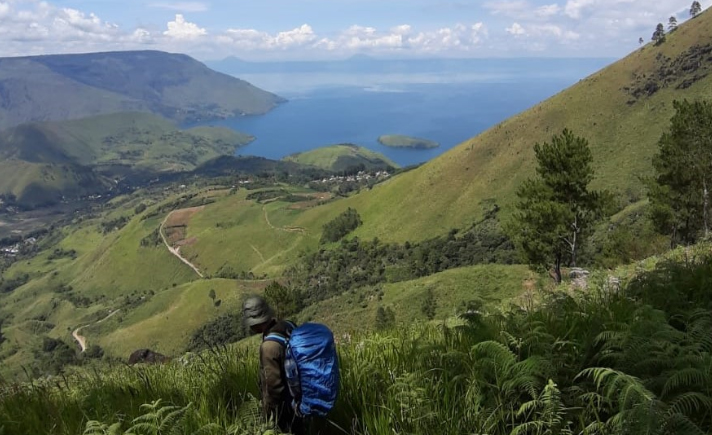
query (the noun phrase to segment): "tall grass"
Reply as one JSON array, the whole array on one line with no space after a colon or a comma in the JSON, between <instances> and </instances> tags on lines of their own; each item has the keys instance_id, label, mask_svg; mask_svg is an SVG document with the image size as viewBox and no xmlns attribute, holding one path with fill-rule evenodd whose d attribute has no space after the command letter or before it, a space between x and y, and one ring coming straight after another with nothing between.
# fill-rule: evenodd
<instances>
[{"instance_id":1,"label":"tall grass","mask_svg":"<svg viewBox=\"0 0 712 435\"><path fill-rule=\"evenodd\" d=\"M385 434L702 434L712 432L712 295L707 289L711 259L677 264L662 264L650 274L641 276L620 292L601 284L579 294L556 293L544 295L539 306L527 309L515 308L503 313L471 313L458 325L411 325L381 333L342 338L339 345L342 373L342 389L337 406L328 419L313 423L314 433ZM0 394L0 425L7 434L209 433L222 434L263 433L270 426L258 418L256 349L222 349L196 356L190 362L138 367L115 366L104 371L82 372L20 385L3 385ZM667 306L661 292L672 302ZM680 305L683 295L690 303Z\"/></svg>"}]
</instances>

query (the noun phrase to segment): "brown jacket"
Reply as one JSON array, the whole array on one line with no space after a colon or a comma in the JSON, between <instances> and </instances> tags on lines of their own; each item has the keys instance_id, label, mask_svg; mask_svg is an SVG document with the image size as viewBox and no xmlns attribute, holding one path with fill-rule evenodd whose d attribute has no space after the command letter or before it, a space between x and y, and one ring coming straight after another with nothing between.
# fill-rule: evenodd
<instances>
[{"instance_id":1,"label":"brown jacket","mask_svg":"<svg viewBox=\"0 0 712 435\"><path fill-rule=\"evenodd\" d=\"M292 399L288 386L285 371L284 373L285 347L280 343L264 339L260 347L260 358L259 377L263 409L263 413L266 418L274 418L279 422L292 420L294 416L291 405ZM269 333L276 333L285 336L291 327L287 322L280 322L274 321L270 327L263 333L263 340Z\"/></svg>"}]
</instances>

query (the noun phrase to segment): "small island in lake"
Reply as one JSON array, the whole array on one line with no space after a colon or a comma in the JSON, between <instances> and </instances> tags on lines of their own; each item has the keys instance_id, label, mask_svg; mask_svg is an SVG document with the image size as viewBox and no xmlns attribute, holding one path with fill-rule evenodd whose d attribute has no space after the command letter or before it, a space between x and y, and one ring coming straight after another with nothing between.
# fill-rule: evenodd
<instances>
[{"instance_id":1,"label":"small island in lake","mask_svg":"<svg viewBox=\"0 0 712 435\"><path fill-rule=\"evenodd\" d=\"M438 148L440 144L431 140L401 135L383 135L378 138L378 142L385 146L392 147L401 148L424 149Z\"/></svg>"}]
</instances>

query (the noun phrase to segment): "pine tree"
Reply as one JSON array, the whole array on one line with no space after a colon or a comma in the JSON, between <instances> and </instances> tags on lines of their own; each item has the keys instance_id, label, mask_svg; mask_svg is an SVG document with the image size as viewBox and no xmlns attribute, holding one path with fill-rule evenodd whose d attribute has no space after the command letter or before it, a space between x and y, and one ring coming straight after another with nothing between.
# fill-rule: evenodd
<instances>
[{"instance_id":1,"label":"pine tree","mask_svg":"<svg viewBox=\"0 0 712 435\"><path fill-rule=\"evenodd\" d=\"M601 216L603 195L599 192L589 191L588 186L594 176L592 164L593 159L587 140L576 136L568 129L564 129L562 134L553 136L552 143L536 144L534 148L538 165L537 170L538 177L524 182L517 192L518 201L513 220L509 222L508 230L531 266L536 269L553 270L553 277L557 284L561 282L561 265L567 263L576 267L577 254L584 239L590 233L593 222Z\"/></svg>"},{"instance_id":2,"label":"pine tree","mask_svg":"<svg viewBox=\"0 0 712 435\"><path fill-rule=\"evenodd\" d=\"M216 295L216 293L214 289L210 289L209 293L209 297L214 301L215 301Z\"/></svg>"},{"instance_id":3,"label":"pine tree","mask_svg":"<svg viewBox=\"0 0 712 435\"><path fill-rule=\"evenodd\" d=\"M700 2L698 1L694 1L691 6L690 13L691 17L695 18L696 17L702 12L702 8Z\"/></svg>"},{"instance_id":4,"label":"pine tree","mask_svg":"<svg viewBox=\"0 0 712 435\"><path fill-rule=\"evenodd\" d=\"M710 206L709 191L712 187L712 103L701 101L692 103L675 101L673 105L676 111L672 118L669 132L664 133L659 142L659 152L654 156L655 182L650 185L649 197L652 205L653 220L658 230L672 235L672 246L679 242L694 243L701 233L708 238L710 231Z\"/></svg>"},{"instance_id":5,"label":"pine tree","mask_svg":"<svg viewBox=\"0 0 712 435\"><path fill-rule=\"evenodd\" d=\"M665 40L665 32L664 27L662 23L659 23L656 28L655 32L653 33L652 40L653 41L658 45L662 44Z\"/></svg>"},{"instance_id":6,"label":"pine tree","mask_svg":"<svg viewBox=\"0 0 712 435\"><path fill-rule=\"evenodd\" d=\"M671 16L669 19L668 28L669 32L672 32L676 30L678 25L678 24L677 20L675 16Z\"/></svg>"}]
</instances>

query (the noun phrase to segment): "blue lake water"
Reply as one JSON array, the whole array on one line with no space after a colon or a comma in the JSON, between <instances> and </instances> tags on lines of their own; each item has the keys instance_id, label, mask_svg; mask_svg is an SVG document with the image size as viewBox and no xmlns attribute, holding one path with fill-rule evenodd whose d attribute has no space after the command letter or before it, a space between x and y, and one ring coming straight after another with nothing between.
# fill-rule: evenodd
<instances>
[{"instance_id":1,"label":"blue lake water","mask_svg":"<svg viewBox=\"0 0 712 435\"><path fill-rule=\"evenodd\" d=\"M256 85L277 93L290 101L265 115L227 119L202 124L226 126L253 135L258 139L238 151L238 155L254 155L277 159L295 153L337 143L354 143L382 153L402 166L420 163L433 158L462 142L553 95L604 66L606 60L589 60L585 62L560 61L557 67L538 62L534 67L524 62L518 67L494 68L483 73L469 74L453 71L425 74L270 74L245 74L240 77ZM439 148L427 150L395 149L380 145L376 139L383 134L399 134L430 139L441 143Z\"/></svg>"}]
</instances>

